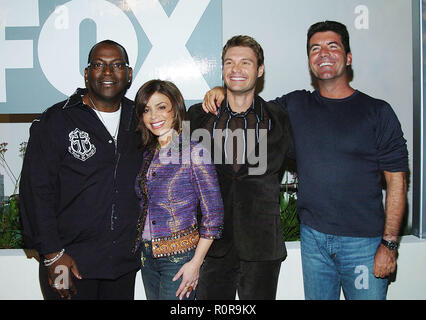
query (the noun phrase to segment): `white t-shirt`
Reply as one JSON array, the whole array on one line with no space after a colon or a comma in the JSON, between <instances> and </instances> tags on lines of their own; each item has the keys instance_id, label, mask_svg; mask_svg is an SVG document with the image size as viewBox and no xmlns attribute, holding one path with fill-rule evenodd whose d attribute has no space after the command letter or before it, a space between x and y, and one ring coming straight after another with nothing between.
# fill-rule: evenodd
<instances>
[{"instance_id":1,"label":"white t-shirt","mask_svg":"<svg viewBox=\"0 0 426 320\"><path fill-rule=\"evenodd\" d=\"M121 113L121 104L119 108L117 111L113 112L104 112L96 110L96 112L99 118L114 139L117 139L120 119Z\"/></svg>"}]
</instances>

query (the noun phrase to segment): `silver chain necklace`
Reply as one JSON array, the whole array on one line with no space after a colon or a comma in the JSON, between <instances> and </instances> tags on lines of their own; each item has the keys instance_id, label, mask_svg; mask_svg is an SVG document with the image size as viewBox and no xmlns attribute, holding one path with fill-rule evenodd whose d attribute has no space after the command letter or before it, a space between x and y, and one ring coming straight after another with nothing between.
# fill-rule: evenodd
<instances>
[{"instance_id":1,"label":"silver chain necklace","mask_svg":"<svg viewBox=\"0 0 426 320\"><path fill-rule=\"evenodd\" d=\"M103 117L101 112L99 111L94 103L90 97L90 95L87 95L87 96L93 107L93 108L96 112L104 126L107 130L109 132L105 121ZM118 131L120 122L120 118L117 123L117 124L114 135L112 135L115 144L117 147L117 141ZM119 108L121 108L121 103L120 106Z\"/></svg>"}]
</instances>

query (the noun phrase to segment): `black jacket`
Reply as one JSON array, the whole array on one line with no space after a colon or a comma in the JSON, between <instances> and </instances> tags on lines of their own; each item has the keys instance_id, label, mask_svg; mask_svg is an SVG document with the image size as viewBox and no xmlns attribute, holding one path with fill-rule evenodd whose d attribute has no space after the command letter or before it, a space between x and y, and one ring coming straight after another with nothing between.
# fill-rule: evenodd
<instances>
[{"instance_id":1,"label":"black jacket","mask_svg":"<svg viewBox=\"0 0 426 320\"><path fill-rule=\"evenodd\" d=\"M34 248L41 254L59 251L63 248L75 260L83 278L113 279L139 267L140 257L131 253L136 234L136 227L138 216L138 202L134 189L134 182L141 163L142 152L138 150L139 138L135 131L135 122L133 101L123 98L117 150L111 136L94 111L82 102L82 97L87 91L83 89L79 89L67 100L56 104L47 110L31 125L29 142L24 160L20 185L21 218L25 243L27 247Z\"/></svg>"},{"instance_id":2,"label":"black jacket","mask_svg":"<svg viewBox=\"0 0 426 320\"><path fill-rule=\"evenodd\" d=\"M223 238L214 241L208 253L209 256L218 257L225 255L230 249L233 244L236 248L240 259L248 261L260 261L284 259L286 255L286 249L281 227L279 193L280 195L280 185L284 171L286 158L292 149L291 127L286 111L278 105L266 102L256 95L255 102L255 109L258 116L262 119L265 112L270 120L270 129L267 135L267 168L265 173L260 175L249 175L248 168L252 165L244 165L238 172L234 172L231 164L216 164L225 210ZM197 104L191 107L188 113L191 124L191 130L199 128L206 128L210 130L212 118L217 117L211 113L207 114L202 110L201 105Z\"/></svg>"}]
</instances>

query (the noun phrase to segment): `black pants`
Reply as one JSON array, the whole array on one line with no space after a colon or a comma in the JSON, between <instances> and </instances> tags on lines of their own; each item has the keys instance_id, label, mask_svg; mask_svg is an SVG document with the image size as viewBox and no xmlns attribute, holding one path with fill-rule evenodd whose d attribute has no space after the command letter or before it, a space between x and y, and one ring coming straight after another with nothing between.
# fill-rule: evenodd
<instances>
[{"instance_id":1,"label":"black pants","mask_svg":"<svg viewBox=\"0 0 426 320\"><path fill-rule=\"evenodd\" d=\"M71 300L134 300L135 282L136 274L138 270L134 270L114 280L104 279L77 279L72 275L74 284L77 290L77 295L71 295ZM42 291L45 300L61 300L61 296L56 292L49 286L47 274L47 268L40 264L39 271L39 278Z\"/></svg>"},{"instance_id":2,"label":"black pants","mask_svg":"<svg viewBox=\"0 0 426 320\"><path fill-rule=\"evenodd\" d=\"M218 258L207 257L201 270L199 282L197 289L196 299L203 300L235 300L237 291L240 300L275 300L280 269L282 260L253 262L251 261L244 261L239 259L235 250L231 249L224 257Z\"/></svg>"}]
</instances>

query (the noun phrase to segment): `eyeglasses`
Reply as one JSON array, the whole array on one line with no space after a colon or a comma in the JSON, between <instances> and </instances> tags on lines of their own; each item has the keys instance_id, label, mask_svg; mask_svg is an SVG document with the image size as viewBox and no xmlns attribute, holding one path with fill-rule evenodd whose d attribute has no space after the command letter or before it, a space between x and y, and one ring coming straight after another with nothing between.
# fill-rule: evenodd
<instances>
[{"instance_id":1,"label":"eyeglasses","mask_svg":"<svg viewBox=\"0 0 426 320\"><path fill-rule=\"evenodd\" d=\"M130 66L126 63L122 62L115 62L107 64L108 63L100 62L92 62L88 64L88 67L96 71L105 71L107 66L109 67L112 72L121 71L125 70L125 69Z\"/></svg>"}]
</instances>

